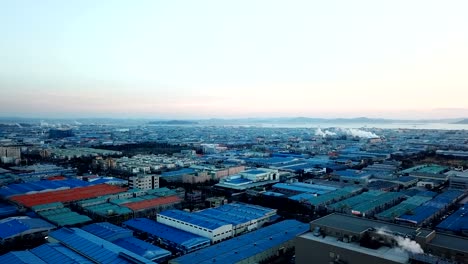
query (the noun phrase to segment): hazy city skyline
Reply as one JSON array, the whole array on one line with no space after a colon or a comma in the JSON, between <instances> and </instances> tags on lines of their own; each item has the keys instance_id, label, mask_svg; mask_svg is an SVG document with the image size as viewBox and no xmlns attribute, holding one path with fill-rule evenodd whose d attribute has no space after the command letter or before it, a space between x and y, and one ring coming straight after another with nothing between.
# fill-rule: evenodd
<instances>
[{"instance_id":1,"label":"hazy city skyline","mask_svg":"<svg viewBox=\"0 0 468 264\"><path fill-rule=\"evenodd\" d=\"M14 1L0 3L0 82L2 94L0 98L0 116L64 117L152 117L156 118L269 117L303 116L316 117L355 117L359 116L393 118L453 118L468 117L468 21L466 1L351 1L166 1L73 1Z\"/></svg>"}]
</instances>

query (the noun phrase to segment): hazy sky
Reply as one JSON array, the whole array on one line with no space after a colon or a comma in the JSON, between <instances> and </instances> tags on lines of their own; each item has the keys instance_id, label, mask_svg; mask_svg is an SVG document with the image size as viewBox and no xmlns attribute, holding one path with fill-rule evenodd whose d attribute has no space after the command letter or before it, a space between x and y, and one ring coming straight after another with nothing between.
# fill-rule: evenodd
<instances>
[{"instance_id":1,"label":"hazy sky","mask_svg":"<svg viewBox=\"0 0 468 264\"><path fill-rule=\"evenodd\" d=\"M360 116L401 118L468 117L468 1L407 1L347 1L271 1L240 0L186 1L130 1L104 0L49 1L0 1L0 115L11 116L89 117L93 116L174 118L299 116L322 117L351 117Z\"/></svg>"}]
</instances>

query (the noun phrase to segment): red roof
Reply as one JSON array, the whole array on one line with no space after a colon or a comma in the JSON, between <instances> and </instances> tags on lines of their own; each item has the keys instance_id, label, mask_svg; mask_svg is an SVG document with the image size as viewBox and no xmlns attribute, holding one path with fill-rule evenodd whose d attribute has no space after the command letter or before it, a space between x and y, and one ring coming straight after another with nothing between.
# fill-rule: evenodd
<instances>
[{"instance_id":1,"label":"red roof","mask_svg":"<svg viewBox=\"0 0 468 264\"><path fill-rule=\"evenodd\" d=\"M134 211L151 208L158 207L158 206L172 204L180 202L181 200L179 197L175 196L169 196L165 197L162 197L143 201L127 203L121 205L129 208L133 210Z\"/></svg>"},{"instance_id":2,"label":"red roof","mask_svg":"<svg viewBox=\"0 0 468 264\"><path fill-rule=\"evenodd\" d=\"M55 176L52 176L47 178L47 180L53 181L58 180L63 180L67 179L66 177L59 175Z\"/></svg>"},{"instance_id":3,"label":"red roof","mask_svg":"<svg viewBox=\"0 0 468 264\"><path fill-rule=\"evenodd\" d=\"M11 200L28 207L56 202L68 202L75 201L92 198L115 193L125 192L127 190L125 188L104 184L95 185L64 190L53 191L44 193L40 193L25 195L20 195L12 197Z\"/></svg>"}]
</instances>

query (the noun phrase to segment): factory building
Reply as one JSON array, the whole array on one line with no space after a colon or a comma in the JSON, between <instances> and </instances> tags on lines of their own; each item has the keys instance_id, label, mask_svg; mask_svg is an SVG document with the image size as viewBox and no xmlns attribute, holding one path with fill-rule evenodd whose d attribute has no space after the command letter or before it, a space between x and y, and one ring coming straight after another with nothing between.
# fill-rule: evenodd
<instances>
[{"instance_id":1,"label":"factory building","mask_svg":"<svg viewBox=\"0 0 468 264\"><path fill-rule=\"evenodd\" d=\"M31 239L37 237L42 238L46 236L51 230L55 229L55 226L41 219L35 218L31 218L27 216L20 216L16 217L11 217L4 219L0 220L0 244L5 244L11 241L16 239L27 238Z\"/></svg>"},{"instance_id":2,"label":"factory building","mask_svg":"<svg viewBox=\"0 0 468 264\"><path fill-rule=\"evenodd\" d=\"M331 176L333 180L339 181L345 183L350 183L364 185L368 183L370 178L373 176L373 172L365 171L361 171L348 169L346 170L340 171L336 171L332 172Z\"/></svg>"},{"instance_id":3,"label":"factory building","mask_svg":"<svg viewBox=\"0 0 468 264\"><path fill-rule=\"evenodd\" d=\"M75 201L102 196L115 193L124 192L126 189L115 186L104 184L98 184L100 185L88 186L71 189L54 191L52 192L47 192L14 196L9 199L16 203L25 207L30 207L38 205L56 202L69 203Z\"/></svg>"},{"instance_id":4,"label":"factory building","mask_svg":"<svg viewBox=\"0 0 468 264\"><path fill-rule=\"evenodd\" d=\"M34 206L31 209L43 218L52 223L60 227L65 226L71 226L80 225L91 222L93 220L87 216L79 214L70 210L70 209L65 207L62 203L58 202L54 203L46 204Z\"/></svg>"},{"instance_id":5,"label":"factory building","mask_svg":"<svg viewBox=\"0 0 468 264\"><path fill-rule=\"evenodd\" d=\"M270 259L280 257L285 254L294 250L294 238L302 234L308 230L308 225L299 222L295 220L286 220L267 227L240 236L200 250L178 258L169 261L170 264L178 264L221 263L225 264L236 263L267 263Z\"/></svg>"},{"instance_id":6,"label":"factory building","mask_svg":"<svg viewBox=\"0 0 468 264\"><path fill-rule=\"evenodd\" d=\"M466 171L450 171L445 174L448 175L449 181L449 187L450 189L463 190L468 190L468 170L464 170Z\"/></svg>"},{"instance_id":7,"label":"factory building","mask_svg":"<svg viewBox=\"0 0 468 264\"><path fill-rule=\"evenodd\" d=\"M450 206L454 204L463 197L465 196L464 192L457 190L450 190L440 194L436 196L432 199L413 209L409 212L394 219L399 223L420 226L424 225L446 212Z\"/></svg>"},{"instance_id":8,"label":"factory building","mask_svg":"<svg viewBox=\"0 0 468 264\"><path fill-rule=\"evenodd\" d=\"M296 237L296 263L301 264L311 263L311 259L317 263L346 263L350 264L371 263L393 264L398 263L468 263L468 239L460 237L437 233L432 230L402 226L369 219L335 213L310 222L310 232Z\"/></svg>"},{"instance_id":9,"label":"factory building","mask_svg":"<svg viewBox=\"0 0 468 264\"><path fill-rule=\"evenodd\" d=\"M440 231L444 231L459 235L468 236L468 205L466 204L460 208L451 215L444 220L438 225L437 224L436 230Z\"/></svg>"},{"instance_id":10,"label":"factory building","mask_svg":"<svg viewBox=\"0 0 468 264\"><path fill-rule=\"evenodd\" d=\"M63 228L50 233L47 240L52 243L59 243L75 252L78 252L80 255L93 262L102 263L130 263L134 264L138 263L141 264L146 263L150 264L154 262L131 251L92 234L81 229L77 228Z\"/></svg>"},{"instance_id":11,"label":"factory building","mask_svg":"<svg viewBox=\"0 0 468 264\"><path fill-rule=\"evenodd\" d=\"M96 263L88 259L77 252L62 245L58 243L48 243L27 251L13 251L6 254L0 256L0 263L30 264L31 263L37 264L60 263L70 263L91 264Z\"/></svg>"},{"instance_id":12,"label":"factory building","mask_svg":"<svg viewBox=\"0 0 468 264\"><path fill-rule=\"evenodd\" d=\"M167 211L160 212L157 216L157 221L163 224L171 226L175 228L179 229L210 239L214 243L230 238L234 235L233 232L233 225L230 223L213 219L194 213L189 213L184 211L178 210L165 210Z\"/></svg>"},{"instance_id":13,"label":"factory building","mask_svg":"<svg viewBox=\"0 0 468 264\"><path fill-rule=\"evenodd\" d=\"M129 229L124 228L105 222L100 223L96 223L85 226L82 229L92 234L115 244L145 258L158 263L165 261L173 254L170 251L163 249L152 244L139 239L133 237L133 231Z\"/></svg>"},{"instance_id":14,"label":"factory building","mask_svg":"<svg viewBox=\"0 0 468 264\"><path fill-rule=\"evenodd\" d=\"M289 197L289 199L294 200L307 205L312 206L318 209L325 208L326 206L354 196L362 192L362 188L355 186L348 186L320 195L316 195L309 193L304 193L296 195Z\"/></svg>"},{"instance_id":15,"label":"factory building","mask_svg":"<svg viewBox=\"0 0 468 264\"><path fill-rule=\"evenodd\" d=\"M227 239L234 236L260 228L272 218L276 215L277 210L254 205L238 203L231 203L216 208L212 208L191 213L178 210L170 210L161 212L157 216L157 220L162 223L208 238L214 243Z\"/></svg>"},{"instance_id":16,"label":"factory building","mask_svg":"<svg viewBox=\"0 0 468 264\"><path fill-rule=\"evenodd\" d=\"M278 170L273 169L259 168L247 170L235 175L229 176L222 179L215 186L225 189L238 190L242 191L244 190L261 186L269 185L279 182L280 175Z\"/></svg>"},{"instance_id":17,"label":"factory building","mask_svg":"<svg viewBox=\"0 0 468 264\"><path fill-rule=\"evenodd\" d=\"M372 216L377 213L386 209L398 203L403 199L404 195L400 193L394 192L368 191L341 201L330 205L327 207L329 211L334 212L348 213L363 216Z\"/></svg>"},{"instance_id":18,"label":"factory building","mask_svg":"<svg viewBox=\"0 0 468 264\"><path fill-rule=\"evenodd\" d=\"M149 239L177 252L184 254L195 251L210 245L210 240L204 237L193 234L161 223L156 222L147 218L134 218L123 223L123 226L132 230L138 235L147 237Z\"/></svg>"},{"instance_id":19,"label":"factory building","mask_svg":"<svg viewBox=\"0 0 468 264\"><path fill-rule=\"evenodd\" d=\"M51 181L47 180L38 181L23 183L11 184L7 186L0 188L0 198L6 199L13 196L18 195L40 193L58 190L74 189L73 188L89 186L92 185L87 182L75 179L66 179L64 180Z\"/></svg>"}]
</instances>

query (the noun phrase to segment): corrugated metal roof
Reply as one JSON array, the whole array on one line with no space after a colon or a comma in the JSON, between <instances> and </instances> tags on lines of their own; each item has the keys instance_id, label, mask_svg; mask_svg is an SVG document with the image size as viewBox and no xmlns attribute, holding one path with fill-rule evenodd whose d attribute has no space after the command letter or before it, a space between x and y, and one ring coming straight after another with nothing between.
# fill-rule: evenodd
<instances>
[{"instance_id":1,"label":"corrugated metal roof","mask_svg":"<svg viewBox=\"0 0 468 264\"><path fill-rule=\"evenodd\" d=\"M39 193L28 195L21 195L12 197L11 200L28 207L44 204L56 202L68 202L81 200L114 193L124 192L126 189L114 186L103 184L98 185L83 187L72 189L56 191L45 193Z\"/></svg>"},{"instance_id":2,"label":"corrugated metal roof","mask_svg":"<svg viewBox=\"0 0 468 264\"><path fill-rule=\"evenodd\" d=\"M132 252L85 231L77 228L63 228L49 234L50 237L61 242L60 243L69 248L80 253L88 258L100 263L113 263L117 264L136 263L152 263L152 262Z\"/></svg>"},{"instance_id":3,"label":"corrugated metal roof","mask_svg":"<svg viewBox=\"0 0 468 264\"><path fill-rule=\"evenodd\" d=\"M112 223L103 222L101 223L96 223L88 225L82 228L84 230L88 232L101 238L111 242L148 259L154 260L169 256L172 254L168 251L133 237L133 231L128 229L111 224Z\"/></svg>"},{"instance_id":4,"label":"corrugated metal roof","mask_svg":"<svg viewBox=\"0 0 468 264\"><path fill-rule=\"evenodd\" d=\"M10 252L1 256L0 257L0 263L10 263L19 264L23 263L26 264L30 264L34 263L35 264L48 264L42 260L38 257L32 253L27 251L17 251L15 252Z\"/></svg>"},{"instance_id":5,"label":"corrugated metal roof","mask_svg":"<svg viewBox=\"0 0 468 264\"><path fill-rule=\"evenodd\" d=\"M82 227L82 229L97 236L106 240L112 242L118 239L130 237L134 236L133 235L133 231L130 230L125 228L114 225L110 223L104 222L100 222L102 223L95 223Z\"/></svg>"},{"instance_id":6,"label":"corrugated metal roof","mask_svg":"<svg viewBox=\"0 0 468 264\"><path fill-rule=\"evenodd\" d=\"M124 222L124 225L131 229L146 233L152 236L161 238L165 240L170 241L174 243L182 246L188 249L195 247L202 244L210 244L211 240L182 230L180 230L167 225L156 222L146 218L136 218Z\"/></svg>"},{"instance_id":7,"label":"corrugated metal roof","mask_svg":"<svg viewBox=\"0 0 468 264\"><path fill-rule=\"evenodd\" d=\"M464 230L468 230L468 205L465 205L459 209L442 222L438 225L437 226L436 228L440 230L446 230L456 232Z\"/></svg>"},{"instance_id":8,"label":"corrugated metal roof","mask_svg":"<svg viewBox=\"0 0 468 264\"><path fill-rule=\"evenodd\" d=\"M188 263L192 264L209 263L224 263L222 264L236 263L249 257L254 256L271 248L282 244L293 239L298 235L305 233L309 230L309 224L301 223L295 220L286 220L275 224L217 244L197 251L175 259L171 260L170 263L179 264Z\"/></svg>"},{"instance_id":9,"label":"corrugated metal roof","mask_svg":"<svg viewBox=\"0 0 468 264\"><path fill-rule=\"evenodd\" d=\"M167 210L162 212L161 212L157 215L160 215L185 222L210 230L214 230L221 227L226 225L230 225L230 223L220 220L215 220L207 217L200 214L190 213L180 210Z\"/></svg>"},{"instance_id":10,"label":"corrugated metal roof","mask_svg":"<svg viewBox=\"0 0 468 264\"><path fill-rule=\"evenodd\" d=\"M62 245L58 243L49 243L42 245L29 251L44 261L48 263L74 264L90 264L95 263L90 260L73 251Z\"/></svg>"},{"instance_id":11,"label":"corrugated metal roof","mask_svg":"<svg viewBox=\"0 0 468 264\"><path fill-rule=\"evenodd\" d=\"M24 194L30 192L40 192L48 190L51 191L58 189L66 189L79 187L90 186L91 184L87 182L76 179L65 179L67 180L52 181L44 180L33 182L25 183L13 184L0 188L0 197L6 198L15 195L19 195Z\"/></svg>"},{"instance_id":12,"label":"corrugated metal roof","mask_svg":"<svg viewBox=\"0 0 468 264\"><path fill-rule=\"evenodd\" d=\"M176 196L170 196L166 197L160 197L148 200L144 200L139 202L133 202L124 204L121 206L127 207L135 211L151 208L157 207L163 205L168 205L177 203L182 202L180 198Z\"/></svg>"},{"instance_id":13,"label":"corrugated metal roof","mask_svg":"<svg viewBox=\"0 0 468 264\"><path fill-rule=\"evenodd\" d=\"M19 217L12 217L0 220L0 239L6 239L21 235L23 234L39 232L53 229L55 226L41 219L36 218L32 218L25 216Z\"/></svg>"},{"instance_id":14,"label":"corrugated metal roof","mask_svg":"<svg viewBox=\"0 0 468 264\"><path fill-rule=\"evenodd\" d=\"M173 254L169 251L153 245L144 241L138 239L134 237L127 237L129 238L124 238L114 241L115 244L135 253L145 258L150 260L155 261L171 256Z\"/></svg>"},{"instance_id":15,"label":"corrugated metal roof","mask_svg":"<svg viewBox=\"0 0 468 264\"><path fill-rule=\"evenodd\" d=\"M212 208L199 211L192 213L200 215L216 220L233 224L234 225L242 224L253 220L265 217L274 215L277 210L264 207L253 205L237 203L231 203L216 208Z\"/></svg>"}]
</instances>

